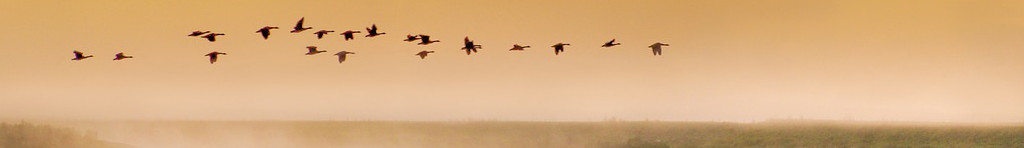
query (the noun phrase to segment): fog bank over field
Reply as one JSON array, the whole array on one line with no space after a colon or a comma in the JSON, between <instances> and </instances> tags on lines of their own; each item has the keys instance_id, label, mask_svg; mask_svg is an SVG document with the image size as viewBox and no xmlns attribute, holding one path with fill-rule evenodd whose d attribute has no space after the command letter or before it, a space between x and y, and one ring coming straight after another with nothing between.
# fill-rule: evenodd
<instances>
[{"instance_id":1,"label":"fog bank over field","mask_svg":"<svg viewBox=\"0 0 1024 148\"><path fill-rule=\"evenodd\" d=\"M97 139L143 148L264 148L287 147L331 147L335 148L364 147L396 148L417 147L474 148L509 148L518 147L557 148L656 148L679 147L1017 147L1024 146L1024 123L983 125L975 124L825 121L803 120L774 120L757 123L685 122L631 122L617 121L595 122L505 122L483 121L440 122L352 121L40 121L36 122L94 133Z\"/></svg>"}]
</instances>

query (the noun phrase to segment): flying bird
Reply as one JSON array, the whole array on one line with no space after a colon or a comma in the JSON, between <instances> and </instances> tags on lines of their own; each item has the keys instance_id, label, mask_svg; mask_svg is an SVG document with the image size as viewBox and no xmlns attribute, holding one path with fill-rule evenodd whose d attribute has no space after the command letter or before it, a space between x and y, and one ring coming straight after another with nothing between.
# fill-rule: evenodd
<instances>
[{"instance_id":1,"label":"flying bird","mask_svg":"<svg viewBox=\"0 0 1024 148\"><path fill-rule=\"evenodd\" d=\"M73 51L75 58L71 59L74 60L82 60L88 58L93 57L93 55L89 55L85 56L84 53L81 52L76 50L77 51Z\"/></svg>"},{"instance_id":2,"label":"flying bird","mask_svg":"<svg viewBox=\"0 0 1024 148\"><path fill-rule=\"evenodd\" d=\"M378 33L378 29L374 23L371 28L366 28L367 32L368 30L368 35L364 36L367 37L373 37L386 34L387 33L382 32Z\"/></svg>"},{"instance_id":3,"label":"flying bird","mask_svg":"<svg viewBox=\"0 0 1024 148\"><path fill-rule=\"evenodd\" d=\"M662 46L669 46L669 44L666 44L658 42L649 46L649 48L652 48L653 53L656 57L657 56L662 54Z\"/></svg>"},{"instance_id":4,"label":"flying bird","mask_svg":"<svg viewBox=\"0 0 1024 148\"><path fill-rule=\"evenodd\" d=\"M618 45L620 45L620 43L615 43L615 39L610 40L612 41L607 42L600 47L610 47Z\"/></svg>"},{"instance_id":5,"label":"flying bird","mask_svg":"<svg viewBox=\"0 0 1024 148\"><path fill-rule=\"evenodd\" d=\"M198 36L211 32L209 31L200 31L196 30L198 31L194 31L190 34L187 36Z\"/></svg>"},{"instance_id":6,"label":"flying bird","mask_svg":"<svg viewBox=\"0 0 1024 148\"><path fill-rule=\"evenodd\" d=\"M340 34L343 35L346 41L349 40L355 39L354 38L353 34L356 33L360 33L362 32L358 31L348 30L350 31L346 31Z\"/></svg>"},{"instance_id":7,"label":"flying bird","mask_svg":"<svg viewBox=\"0 0 1024 148\"><path fill-rule=\"evenodd\" d=\"M482 49L482 47L483 46L474 44L474 41L471 40L467 37L465 37L464 40L464 47L461 48L464 50L466 50L467 55L469 55L472 53L476 53L477 51L477 49Z\"/></svg>"},{"instance_id":8,"label":"flying bird","mask_svg":"<svg viewBox=\"0 0 1024 148\"><path fill-rule=\"evenodd\" d=\"M555 55L557 55L562 52L564 52L564 46L571 45L569 44L562 43L558 43L552 46L553 48L554 46L555 51Z\"/></svg>"},{"instance_id":9,"label":"flying bird","mask_svg":"<svg viewBox=\"0 0 1024 148\"><path fill-rule=\"evenodd\" d=\"M268 38L270 34L270 30L273 29L278 29L278 27L272 26L266 26L255 32L260 33L265 40L268 39Z\"/></svg>"},{"instance_id":10,"label":"flying bird","mask_svg":"<svg viewBox=\"0 0 1024 148\"><path fill-rule=\"evenodd\" d=\"M116 54L114 59L112 60L120 60L128 58L133 58L133 56L125 56L123 52L119 53Z\"/></svg>"},{"instance_id":11,"label":"flying bird","mask_svg":"<svg viewBox=\"0 0 1024 148\"><path fill-rule=\"evenodd\" d=\"M335 55L339 57L339 63L341 63L345 61L347 56L347 54L355 54L354 52L342 51L339 52L333 55Z\"/></svg>"},{"instance_id":12,"label":"flying bird","mask_svg":"<svg viewBox=\"0 0 1024 148\"><path fill-rule=\"evenodd\" d=\"M440 42L439 40L435 40L431 41L430 38L430 36L421 34L422 35L417 35L419 36L421 41L421 42L417 44L420 45L428 45L432 43L439 42Z\"/></svg>"},{"instance_id":13,"label":"flying bird","mask_svg":"<svg viewBox=\"0 0 1024 148\"><path fill-rule=\"evenodd\" d=\"M326 52L327 51L321 50L316 50L317 48L317 46L307 46L308 52L304 55L314 55L320 53Z\"/></svg>"},{"instance_id":14,"label":"flying bird","mask_svg":"<svg viewBox=\"0 0 1024 148\"><path fill-rule=\"evenodd\" d=\"M215 42L216 40L216 36L222 35L226 35L222 33L209 33L211 34L207 34L201 37L208 39L207 40L211 42Z\"/></svg>"},{"instance_id":15,"label":"flying bird","mask_svg":"<svg viewBox=\"0 0 1024 148\"><path fill-rule=\"evenodd\" d=\"M512 51L522 51L526 49L524 48L530 48L530 46L523 46L516 44L512 46L514 47L509 50Z\"/></svg>"},{"instance_id":16,"label":"flying bird","mask_svg":"<svg viewBox=\"0 0 1024 148\"><path fill-rule=\"evenodd\" d=\"M426 56L431 53L433 53L436 51L429 51L426 50L422 51L414 55L418 55L418 56L422 58L420 59L425 59Z\"/></svg>"},{"instance_id":17,"label":"flying bird","mask_svg":"<svg viewBox=\"0 0 1024 148\"><path fill-rule=\"evenodd\" d=\"M313 28L311 27L303 27L304 19L304 17L298 21L296 25L291 32L292 33L299 33L306 30L311 29Z\"/></svg>"},{"instance_id":18,"label":"flying bird","mask_svg":"<svg viewBox=\"0 0 1024 148\"><path fill-rule=\"evenodd\" d=\"M214 52L209 53L204 56L209 56L210 60L209 58L211 64L212 64L217 61L218 55L226 55L226 53L223 53L214 51Z\"/></svg>"},{"instance_id":19,"label":"flying bird","mask_svg":"<svg viewBox=\"0 0 1024 148\"><path fill-rule=\"evenodd\" d=\"M322 39L322 37L326 34L330 33L331 32L336 32L332 30L321 30L314 33L315 34L316 34L318 39Z\"/></svg>"},{"instance_id":20,"label":"flying bird","mask_svg":"<svg viewBox=\"0 0 1024 148\"><path fill-rule=\"evenodd\" d=\"M412 35L411 34L406 36L408 37L404 40L403 41L411 42L421 39L418 36Z\"/></svg>"}]
</instances>

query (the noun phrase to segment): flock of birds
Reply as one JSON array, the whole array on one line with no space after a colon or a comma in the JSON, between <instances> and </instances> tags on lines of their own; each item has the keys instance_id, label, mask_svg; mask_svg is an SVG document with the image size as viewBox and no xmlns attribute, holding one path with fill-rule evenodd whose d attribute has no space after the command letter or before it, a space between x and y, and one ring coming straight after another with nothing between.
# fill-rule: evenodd
<instances>
[{"instance_id":1,"label":"flock of birds","mask_svg":"<svg viewBox=\"0 0 1024 148\"><path fill-rule=\"evenodd\" d=\"M430 36L425 34L413 35L409 34L403 41L410 42L420 41L416 45L429 45L433 43L440 42L439 40L431 40ZM187 36L204 38L211 42L215 42L217 36L226 35L223 33L216 33L209 31L194 31ZM466 51L467 56L477 52L483 46L473 43L475 42L467 37L464 40L464 45L461 49ZM271 26L264 26L255 32L260 33L265 40L269 39L272 29L279 29L279 27ZM370 27L366 28L367 34L365 37L374 37L386 34L385 32L380 32L375 24ZM312 29L312 27L304 27L304 16L296 24L291 33L300 33L304 31ZM662 46L668 46L670 45L658 42L647 47L652 49L654 56L661 55ZM213 51L204 56L208 56L211 64L215 63L220 55L227 55L227 53ZM571 45L567 43L558 43L553 45L555 56L564 51L565 47ZM75 57L72 60L78 61L93 57L93 55L86 55L81 51L73 51ZM354 33L363 33L359 31L350 30L340 33L346 41L354 39ZM356 54L353 52L345 51L341 51L333 55L339 56L339 64L345 61L348 54ZM328 51L317 50L317 46L307 46L308 51L305 55L314 55ZM321 30L314 32L318 39L322 39L325 35L336 31L330 30ZM525 45L514 44L510 51L523 51L531 46ZM605 48L620 45L622 43L617 43L614 38L600 46ZM114 61L132 58L132 56L127 56L123 52L115 54ZM424 50L415 54L422 59L426 58L428 54L434 53L435 51Z\"/></svg>"}]
</instances>

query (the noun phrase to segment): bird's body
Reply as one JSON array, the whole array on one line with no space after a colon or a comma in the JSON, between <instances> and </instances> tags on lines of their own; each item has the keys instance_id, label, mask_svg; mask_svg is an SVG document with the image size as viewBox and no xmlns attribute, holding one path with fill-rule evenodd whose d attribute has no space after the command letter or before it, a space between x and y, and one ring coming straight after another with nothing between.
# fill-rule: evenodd
<instances>
[{"instance_id":1,"label":"bird's body","mask_svg":"<svg viewBox=\"0 0 1024 148\"><path fill-rule=\"evenodd\" d=\"M666 44L658 42L649 46L649 48L652 48L653 53L656 57L657 56L662 54L662 46L669 46L669 44Z\"/></svg>"},{"instance_id":2,"label":"bird's body","mask_svg":"<svg viewBox=\"0 0 1024 148\"><path fill-rule=\"evenodd\" d=\"M198 31L194 31L187 36L199 36L210 32L212 31L200 31L196 30Z\"/></svg>"},{"instance_id":3,"label":"bird's body","mask_svg":"<svg viewBox=\"0 0 1024 148\"><path fill-rule=\"evenodd\" d=\"M304 27L303 25L304 21L304 17L298 21L296 25L291 32L292 33L299 33L306 30L311 29L313 28L311 27Z\"/></svg>"},{"instance_id":4,"label":"bird's body","mask_svg":"<svg viewBox=\"0 0 1024 148\"><path fill-rule=\"evenodd\" d=\"M378 33L378 29L376 25L374 23L370 28L366 28L368 35L365 36L368 37L373 37L386 34L387 33L381 32Z\"/></svg>"},{"instance_id":5,"label":"bird's body","mask_svg":"<svg viewBox=\"0 0 1024 148\"><path fill-rule=\"evenodd\" d=\"M217 61L218 57L218 55L226 55L226 53L223 53L214 51L214 52L209 53L204 56L209 56L209 60L211 64L215 63Z\"/></svg>"},{"instance_id":6,"label":"bird's body","mask_svg":"<svg viewBox=\"0 0 1024 148\"><path fill-rule=\"evenodd\" d=\"M420 59L425 59L426 56L431 53L433 53L436 51L429 51L425 50L420 52L416 54L414 55L416 55L420 57L422 58Z\"/></svg>"},{"instance_id":7,"label":"bird's body","mask_svg":"<svg viewBox=\"0 0 1024 148\"><path fill-rule=\"evenodd\" d=\"M471 40L467 37L465 37L464 40L464 47L462 47L462 50L466 50L467 55L469 55L472 53L476 53L477 51L477 49L481 49L482 47L481 45L477 45L473 43L475 42Z\"/></svg>"},{"instance_id":8,"label":"bird's body","mask_svg":"<svg viewBox=\"0 0 1024 148\"><path fill-rule=\"evenodd\" d=\"M438 40L430 40L430 36L428 35L421 35L423 34L417 36L421 37L420 38L421 42L416 44L421 45L428 45L437 42L441 42Z\"/></svg>"},{"instance_id":9,"label":"bird's body","mask_svg":"<svg viewBox=\"0 0 1024 148\"><path fill-rule=\"evenodd\" d=\"M564 52L564 46L571 45L569 44L562 43L558 43L552 46L553 48L554 46L555 51L555 55L557 55L562 52Z\"/></svg>"},{"instance_id":10,"label":"bird's body","mask_svg":"<svg viewBox=\"0 0 1024 148\"><path fill-rule=\"evenodd\" d=\"M407 38L404 40L402 41L412 42L420 39L419 36L413 35L409 34L411 35L407 35Z\"/></svg>"},{"instance_id":11,"label":"bird's body","mask_svg":"<svg viewBox=\"0 0 1024 148\"><path fill-rule=\"evenodd\" d=\"M124 53L122 52L120 53L118 53L116 54L114 59L112 60L120 60L129 58L133 58L133 56L128 56L124 55Z\"/></svg>"},{"instance_id":12,"label":"bird's body","mask_svg":"<svg viewBox=\"0 0 1024 148\"><path fill-rule=\"evenodd\" d=\"M326 52L327 51L321 50L317 50L317 46L307 46L308 52L304 55L314 55L320 53Z\"/></svg>"},{"instance_id":13,"label":"bird's body","mask_svg":"<svg viewBox=\"0 0 1024 148\"><path fill-rule=\"evenodd\" d=\"M610 47L618 45L620 45L620 43L615 43L615 39L610 40L612 41L607 42L600 47Z\"/></svg>"},{"instance_id":14,"label":"bird's body","mask_svg":"<svg viewBox=\"0 0 1024 148\"><path fill-rule=\"evenodd\" d=\"M272 29L278 29L278 27L270 26L266 26L255 32L260 33L265 40L269 38L271 28Z\"/></svg>"},{"instance_id":15,"label":"bird's body","mask_svg":"<svg viewBox=\"0 0 1024 148\"><path fill-rule=\"evenodd\" d=\"M514 47L509 50L512 51L522 51L526 49L524 48L530 48L530 46L524 46L516 44L512 46Z\"/></svg>"},{"instance_id":16,"label":"bird's body","mask_svg":"<svg viewBox=\"0 0 1024 148\"><path fill-rule=\"evenodd\" d=\"M354 52L342 51L339 52L333 55L335 55L339 57L339 63L341 63L345 61L347 57L347 54L355 54Z\"/></svg>"},{"instance_id":17,"label":"bird's body","mask_svg":"<svg viewBox=\"0 0 1024 148\"><path fill-rule=\"evenodd\" d=\"M330 33L331 32L336 32L332 30L321 30L314 33L315 34L316 34L318 39L322 39L322 37L326 34Z\"/></svg>"},{"instance_id":18,"label":"bird's body","mask_svg":"<svg viewBox=\"0 0 1024 148\"><path fill-rule=\"evenodd\" d=\"M88 58L93 57L93 55L84 55L84 53L79 51L73 51L75 58L71 59L72 60L79 61L77 60L82 60Z\"/></svg>"},{"instance_id":19,"label":"bird's body","mask_svg":"<svg viewBox=\"0 0 1024 148\"><path fill-rule=\"evenodd\" d=\"M211 42L215 42L216 40L216 36L224 35L226 34L220 33L209 33L211 34L207 34L201 37L208 39L207 40Z\"/></svg>"},{"instance_id":20,"label":"bird's body","mask_svg":"<svg viewBox=\"0 0 1024 148\"><path fill-rule=\"evenodd\" d=\"M354 38L354 33L362 33L359 31L347 30L349 31L346 31L340 34L343 35L346 41L349 40L355 39Z\"/></svg>"}]
</instances>

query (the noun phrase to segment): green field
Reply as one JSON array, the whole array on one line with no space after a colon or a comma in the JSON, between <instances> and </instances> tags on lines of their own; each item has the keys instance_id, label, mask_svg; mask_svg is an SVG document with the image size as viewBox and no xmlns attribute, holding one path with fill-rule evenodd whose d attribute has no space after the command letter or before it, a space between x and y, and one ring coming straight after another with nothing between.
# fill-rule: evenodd
<instances>
[{"instance_id":1,"label":"green field","mask_svg":"<svg viewBox=\"0 0 1024 148\"><path fill-rule=\"evenodd\" d=\"M146 148L157 147L221 148L226 147L419 147L466 148L494 147L509 148L541 147L556 148L602 148L729 147L1024 147L1024 126L1017 124L983 125L924 123L856 123L833 121L774 121L755 123L685 122L499 122L495 121L469 122L323 121L138 121L116 122L105 121L83 122L39 122L62 127L71 127L75 130L45 126L50 129L62 129L56 133L81 132L95 132L98 139ZM65 141L68 134L37 134L32 132L54 132L49 130L23 131L6 124L0 131L0 146L7 146L25 139L16 137L29 135L44 142ZM84 142L70 142L88 145L90 141L86 135Z\"/></svg>"}]
</instances>

